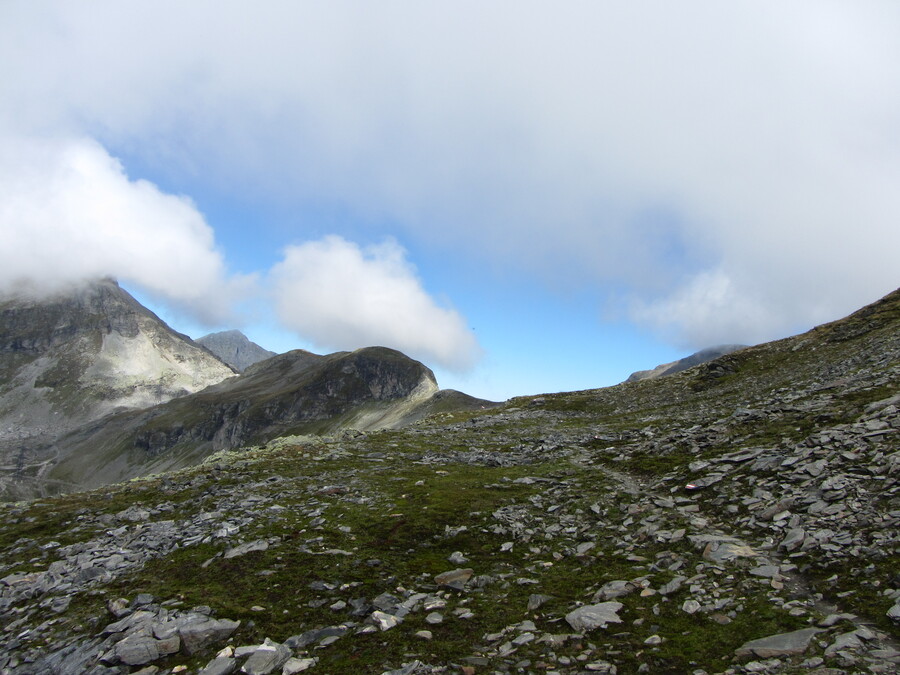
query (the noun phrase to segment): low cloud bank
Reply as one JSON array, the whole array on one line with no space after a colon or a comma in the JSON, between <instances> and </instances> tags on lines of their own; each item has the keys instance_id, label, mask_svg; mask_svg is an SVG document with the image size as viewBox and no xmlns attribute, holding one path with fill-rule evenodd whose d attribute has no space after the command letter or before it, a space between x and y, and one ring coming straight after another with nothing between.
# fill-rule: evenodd
<instances>
[{"instance_id":1,"label":"low cloud bank","mask_svg":"<svg viewBox=\"0 0 900 675\"><path fill-rule=\"evenodd\" d=\"M427 363L436 363L451 370L465 370L472 367L480 356L480 348L462 316L455 310L439 306L425 291L400 246L394 240L363 248L338 236L329 236L319 240L288 247L283 260L272 269L272 276L278 316L283 324L319 345L339 349L353 349L366 345L382 345L396 348Z\"/></svg>"},{"instance_id":2,"label":"low cloud bank","mask_svg":"<svg viewBox=\"0 0 900 675\"><path fill-rule=\"evenodd\" d=\"M21 138L0 143L0 284L0 288L8 292L26 286L32 293L49 294L81 282L107 276L130 282L210 325L232 319L231 303L252 288L252 278L228 276L222 254L216 249L213 231L188 198L164 193L145 180L130 181L119 161L109 155L104 148L91 139L31 140Z\"/></svg>"},{"instance_id":3,"label":"low cloud bank","mask_svg":"<svg viewBox=\"0 0 900 675\"><path fill-rule=\"evenodd\" d=\"M454 371L473 367L481 350L462 316L455 310L439 306L424 290L402 248L393 240L364 249L336 235L286 248L284 259L269 272L256 276L229 275L210 226L188 197L167 194L146 180L130 181L120 162L92 139L29 140L19 138L0 145L0 291L44 296L106 275L137 285L157 299L209 326L240 323L234 305L252 298L263 303L267 291L259 281L269 282L279 318L288 329L326 349L352 349L373 345L385 345Z\"/></svg>"}]
</instances>

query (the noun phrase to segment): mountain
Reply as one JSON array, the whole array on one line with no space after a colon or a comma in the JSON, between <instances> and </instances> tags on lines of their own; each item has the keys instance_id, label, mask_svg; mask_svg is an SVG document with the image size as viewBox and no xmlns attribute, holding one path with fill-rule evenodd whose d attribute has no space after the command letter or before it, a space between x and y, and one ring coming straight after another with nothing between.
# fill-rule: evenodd
<instances>
[{"instance_id":1,"label":"mountain","mask_svg":"<svg viewBox=\"0 0 900 675\"><path fill-rule=\"evenodd\" d=\"M237 330L230 330L207 335L198 339L197 342L206 348L221 360L239 372L246 370L249 366L277 355L273 352L265 349L248 339L244 334Z\"/></svg>"},{"instance_id":2,"label":"mountain","mask_svg":"<svg viewBox=\"0 0 900 675\"><path fill-rule=\"evenodd\" d=\"M214 452L252 444L262 444L274 437L298 434L327 434L349 429L358 431L400 426L422 417L421 409L429 410L442 407L432 399L449 402L448 409L457 410L490 404L461 394L439 392L433 373L422 364L392 349L374 347L322 356L298 349L253 365L245 373L203 391L142 411L120 414L82 428L56 441L59 455L46 476L61 483L91 487L151 473L193 465Z\"/></svg>"},{"instance_id":3,"label":"mountain","mask_svg":"<svg viewBox=\"0 0 900 675\"><path fill-rule=\"evenodd\" d=\"M0 507L0 670L11 675L153 672L281 672L402 674L515 672L851 674L897 672L900 635L900 502L900 295L900 290L850 316L794 337L741 350L670 376L593 390L515 398L496 408L438 412L402 428L330 436L289 436L214 454L197 466L79 493ZM366 372L384 355L399 369L385 395L428 381L428 371L393 355L368 352L321 357L298 352L258 365L257 377L276 381L278 371L329 387L315 372L345 373L336 389L365 393Z\"/></svg>"},{"instance_id":4,"label":"mountain","mask_svg":"<svg viewBox=\"0 0 900 675\"><path fill-rule=\"evenodd\" d=\"M3 297L0 301L0 465L13 472L0 479L0 493L4 485L19 484L41 471L54 450L38 451L63 434L119 410L144 408L199 390L235 375L234 371L188 337L175 332L110 279L86 284L51 298Z\"/></svg>"},{"instance_id":5,"label":"mountain","mask_svg":"<svg viewBox=\"0 0 900 675\"><path fill-rule=\"evenodd\" d=\"M706 362L711 361L724 355L744 348L748 345L729 344L716 346L703 349L677 361L659 365L650 370L635 371L624 382L633 382L648 379L653 379L676 373Z\"/></svg>"},{"instance_id":6,"label":"mountain","mask_svg":"<svg viewBox=\"0 0 900 675\"><path fill-rule=\"evenodd\" d=\"M0 306L0 371L4 375L0 389L0 499L19 499L92 487L149 473L192 465L211 453L285 434L317 434L409 424L433 412L470 409L493 404L455 392L439 392L432 371L395 350L375 347L323 356L299 350L257 361L238 375L206 348L173 331L111 280L102 280L50 299L5 299ZM239 366L262 351L236 331L209 336L206 341Z\"/></svg>"}]
</instances>

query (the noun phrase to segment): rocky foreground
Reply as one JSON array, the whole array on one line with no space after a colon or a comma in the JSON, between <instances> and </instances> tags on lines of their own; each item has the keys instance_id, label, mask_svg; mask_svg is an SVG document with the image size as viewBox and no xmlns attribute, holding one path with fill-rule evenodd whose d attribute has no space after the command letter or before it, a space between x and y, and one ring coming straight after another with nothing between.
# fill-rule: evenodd
<instances>
[{"instance_id":1,"label":"rocky foreground","mask_svg":"<svg viewBox=\"0 0 900 675\"><path fill-rule=\"evenodd\" d=\"M671 377L601 390L515 399L499 409L434 416L406 429L329 438L288 437L257 447L213 455L198 467L79 494L3 507L0 516L0 673L634 673L889 673L898 671L900 499L900 298L896 294L848 319L788 340L745 350Z\"/></svg>"}]
</instances>

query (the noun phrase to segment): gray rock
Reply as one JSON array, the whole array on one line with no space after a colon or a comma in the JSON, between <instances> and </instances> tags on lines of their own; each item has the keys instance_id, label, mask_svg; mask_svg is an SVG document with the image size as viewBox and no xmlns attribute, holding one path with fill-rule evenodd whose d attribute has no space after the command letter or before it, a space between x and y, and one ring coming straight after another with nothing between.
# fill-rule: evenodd
<instances>
[{"instance_id":1,"label":"gray rock","mask_svg":"<svg viewBox=\"0 0 900 675\"><path fill-rule=\"evenodd\" d=\"M152 662L156 660L161 656L155 639L148 636L136 636L134 637L128 637L116 644L115 649L115 656L118 661L130 666L144 665Z\"/></svg>"},{"instance_id":2,"label":"gray rock","mask_svg":"<svg viewBox=\"0 0 900 675\"><path fill-rule=\"evenodd\" d=\"M199 675L230 675L236 671L238 664L236 659L229 657L217 657L212 660L200 671Z\"/></svg>"},{"instance_id":3,"label":"gray rock","mask_svg":"<svg viewBox=\"0 0 900 675\"><path fill-rule=\"evenodd\" d=\"M380 630L385 631L390 629L402 622L402 618L397 616L376 610L372 613L370 617L374 624L378 626Z\"/></svg>"},{"instance_id":4,"label":"gray rock","mask_svg":"<svg viewBox=\"0 0 900 675\"><path fill-rule=\"evenodd\" d=\"M264 551L268 549L269 545L268 541L264 540L255 540L257 541L248 542L227 550L223 553L223 558L228 559L241 556L254 551Z\"/></svg>"},{"instance_id":5,"label":"gray rock","mask_svg":"<svg viewBox=\"0 0 900 675\"><path fill-rule=\"evenodd\" d=\"M857 631L855 630L837 636L832 644L827 647L824 652L826 656L830 656L840 651L847 650L855 651L863 648L863 643Z\"/></svg>"},{"instance_id":6,"label":"gray rock","mask_svg":"<svg viewBox=\"0 0 900 675\"><path fill-rule=\"evenodd\" d=\"M527 606L527 611L533 611L539 608L544 604L549 601L553 599L553 596L540 594L531 594L529 598Z\"/></svg>"},{"instance_id":7,"label":"gray rock","mask_svg":"<svg viewBox=\"0 0 900 675\"><path fill-rule=\"evenodd\" d=\"M226 619L218 620L210 619L205 621L201 621L182 626L179 630L179 635L182 643L182 647L187 655L194 655L209 646L227 640L240 625L240 621L233 621Z\"/></svg>"},{"instance_id":8,"label":"gray rock","mask_svg":"<svg viewBox=\"0 0 900 675\"><path fill-rule=\"evenodd\" d=\"M346 626L332 626L329 627L307 631L302 634L288 638L285 643L288 647L294 650L299 650L328 638L339 638L346 634L350 629Z\"/></svg>"},{"instance_id":9,"label":"gray rock","mask_svg":"<svg viewBox=\"0 0 900 675\"><path fill-rule=\"evenodd\" d=\"M808 628L786 633L778 634L746 642L735 651L735 655L740 658L750 657L767 658L803 654L814 636L823 631L815 628Z\"/></svg>"},{"instance_id":10,"label":"gray rock","mask_svg":"<svg viewBox=\"0 0 900 675\"><path fill-rule=\"evenodd\" d=\"M886 613L886 615L894 621L900 622L900 598Z\"/></svg>"},{"instance_id":11,"label":"gray rock","mask_svg":"<svg viewBox=\"0 0 900 675\"><path fill-rule=\"evenodd\" d=\"M778 547L789 552L799 549L803 544L807 535L803 528L791 528L788 532Z\"/></svg>"},{"instance_id":12,"label":"gray rock","mask_svg":"<svg viewBox=\"0 0 900 675\"><path fill-rule=\"evenodd\" d=\"M601 601L606 601L625 596L633 592L637 587L629 581L621 580L615 580L606 583L595 593L592 599L594 602Z\"/></svg>"},{"instance_id":13,"label":"gray rock","mask_svg":"<svg viewBox=\"0 0 900 675\"><path fill-rule=\"evenodd\" d=\"M439 574L434 577L434 581L437 585L449 587L458 590L463 590L467 582L474 575L474 570L470 568L456 569Z\"/></svg>"},{"instance_id":14,"label":"gray rock","mask_svg":"<svg viewBox=\"0 0 900 675\"><path fill-rule=\"evenodd\" d=\"M297 673L302 672L311 668L318 662L318 658L296 658L292 657L283 665L282 675L294 675Z\"/></svg>"},{"instance_id":15,"label":"gray rock","mask_svg":"<svg viewBox=\"0 0 900 675\"><path fill-rule=\"evenodd\" d=\"M417 660L410 663L404 665L400 668L392 670L387 671L383 671L382 675L412 675L419 666L422 665L420 661Z\"/></svg>"},{"instance_id":16,"label":"gray rock","mask_svg":"<svg viewBox=\"0 0 900 675\"><path fill-rule=\"evenodd\" d=\"M450 563L458 565L462 565L470 560L461 553L463 552L456 551L450 555L447 559Z\"/></svg>"},{"instance_id":17,"label":"gray rock","mask_svg":"<svg viewBox=\"0 0 900 675\"><path fill-rule=\"evenodd\" d=\"M683 576L677 576L665 584L658 589L658 593L665 596L677 592L687 578Z\"/></svg>"},{"instance_id":18,"label":"gray rock","mask_svg":"<svg viewBox=\"0 0 900 675\"><path fill-rule=\"evenodd\" d=\"M251 675L268 675L274 671L281 668L288 660L292 656L290 648L285 645L274 642L267 638L264 642L247 660L241 668L241 672Z\"/></svg>"},{"instance_id":19,"label":"gray rock","mask_svg":"<svg viewBox=\"0 0 900 675\"><path fill-rule=\"evenodd\" d=\"M565 619L572 629L579 632L585 632L604 627L610 623L619 623L623 622L616 613L623 607L622 603L613 601L583 606L568 613Z\"/></svg>"}]
</instances>

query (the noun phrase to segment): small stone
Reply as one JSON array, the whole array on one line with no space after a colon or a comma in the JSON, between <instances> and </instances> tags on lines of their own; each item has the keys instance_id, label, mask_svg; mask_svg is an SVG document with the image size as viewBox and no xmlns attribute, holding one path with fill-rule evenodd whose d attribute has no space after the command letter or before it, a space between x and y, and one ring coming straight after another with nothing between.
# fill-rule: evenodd
<instances>
[{"instance_id":1,"label":"small stone","mask_svg":"<svg viewBox=\"0 0 900 675\"><path fill-rule=\"evenodd\" d=\"M268 541L264 540L258 540L250 542L226 550L223 556L224 559L228 559L245 555L248 553L256 551L264 551L268 549L269 545Z\"/></svg>"},{"instance_id":2,"label":"small stone","mask_svg":"<svg viewBox=\"0 0 900 675\"><path fill-rule=\"evenodd\" d=\"M452 570L439 574L434 577L434 582L439 586L447 586L457 590L462 590L467 582L474 574L474 570L470 568Z\"/></svg>"},{"instance_id":3,"label":"small stone","mask_svg":"<svg viewBox=\"0 0 900 675\"><path fill-rule=\"evenodd\" d=\"M282 675L294 675L297 673L302 672L316 665L318 658L299 658L291 657L285 663L282 668Z\"/></svg>"},{"instance_id":4,"label":"small stone","mask_svg":"<svg viewBox=\"0 0 900 675\"><path fill-rule=\"evenodd\" d=\"M685 612L692 615L699 611L701 607L700 603L698 601L691 599L687 599L682 605L681 609Z\"/></svg>"},{"instance_id":5,"label":"small stone","mask_svg":"<svg viewBox=\"0 0 900 675\"><path fill-rule=\"evenodd\" d=\"M433 625L439 624L443 622L443 615L438 612L430 612L425 618L426 623Z\"/></svg>"},{"instance_id":6,"label":"small stone","mask_svg":"<svg viewBox=\"0 0 900 675\"><path fill-rule=\"evenodd\" d=\"M606 601L627 595L633 592L637 587L629 581L621 580L614 580L604 584L594 595L592 599L595 601Z\"/></svg>"},{"instance_id":7,"label":"small stone","mask_svg":"<svg viewBox=\"0 0 900 675\"><path fill-rule=\"evenodd\" d=\"M267 638L264 642L247 660L241 668L241 672L251 675L267 675L281 668L291 656L291 649L285 645L277 643Z\"/></svg>"},{"instance_id":8,"label":"small stone","mask_svg":"<svg viewBox=\"0 0 900 675\"><path fill-rule=\"evenodd\" d=\"M218 656L212 660L200 671L199 675L230 675L236 671L238 663L234 658Z\"/></svg>"},{"instance_id":9,"label":"small stone","mask_svg":"<svg viewBox=\"0 0 900 675\"><path fill-rule=\"evenodd\" d=\"M415 633L415 636L421 639L427 640L431 640L433 637L432 632L428 630L420 630Z\"/></svg>"},{"instance_id":10,"label":"small stone","mask_svg":"<svg viewBox=\"0 0 900 675\"><path fill-rule=\"evenodd\" d=\"M670 581L659 588L658 593L665 596L676 592L680 589L683 583L687 578L683 576L677 576Z\"/></svg>"},{"instance_id":11,"label":"small stone","mask_svg":"<svg viewBox=\"0 0 900 675\"><path fill-rule=\"evenodd\" d=\"M780 544L779 547L789 552L792 552L802 547L806 537L806 531L802 528L791 528L787 533L785 537Z\"/></svg>"},{"instance_id":12,"label":"small stone","mask_svg":"<svg viewBox=\"0 0 900 675\"><path fill-rule=\"evenodd\" d=\"M180 628L179 633L184 651L189 656L195 654L210 645L226 640L240 625L240 621L220 620L211 620L189 624Z\"/></svg>"},{"instance_id":13,"label":"small stone","mask_svg":"<svg viewBox=\"0 0 900 675\"><path fill-rule=\"evenodd\" d=\"M470 560L464 556L462 552L456 551L451 554L447 559L450 563L457 565L463 565Z\"/></svg>"},{"instance_id":14,"label":"small stone","mask_svg":"<svg viewBox=\"0 0 900 675\"><path fill-rule=\"evenodd\" d=\"M402 620L400 617L377 610L370 615L373 622L379 627L381 631L386 631L398 625Z\"/></svg>"},{"instance_id":15,"label":"small stone","mask_svg":"<svg viewBox=\"0 0 900 675\"><path fill-rule=\"evenodd\" d=\"M553 599L553 596L538 594L531 594L529 598L527 606L527 611L533 611L538 609L544 604L549 601Z\"/></svg>"},{"instance_id":16,"label":"small stone","mask_svg":"<svg viewBox=\"0 0 900 675\"><path fill-rule=\"evenodd\" d=\"M593 542L584 542L576 545L576 556L584 556L592 549L597 545Z\"/></svg>"}]
</instances>

